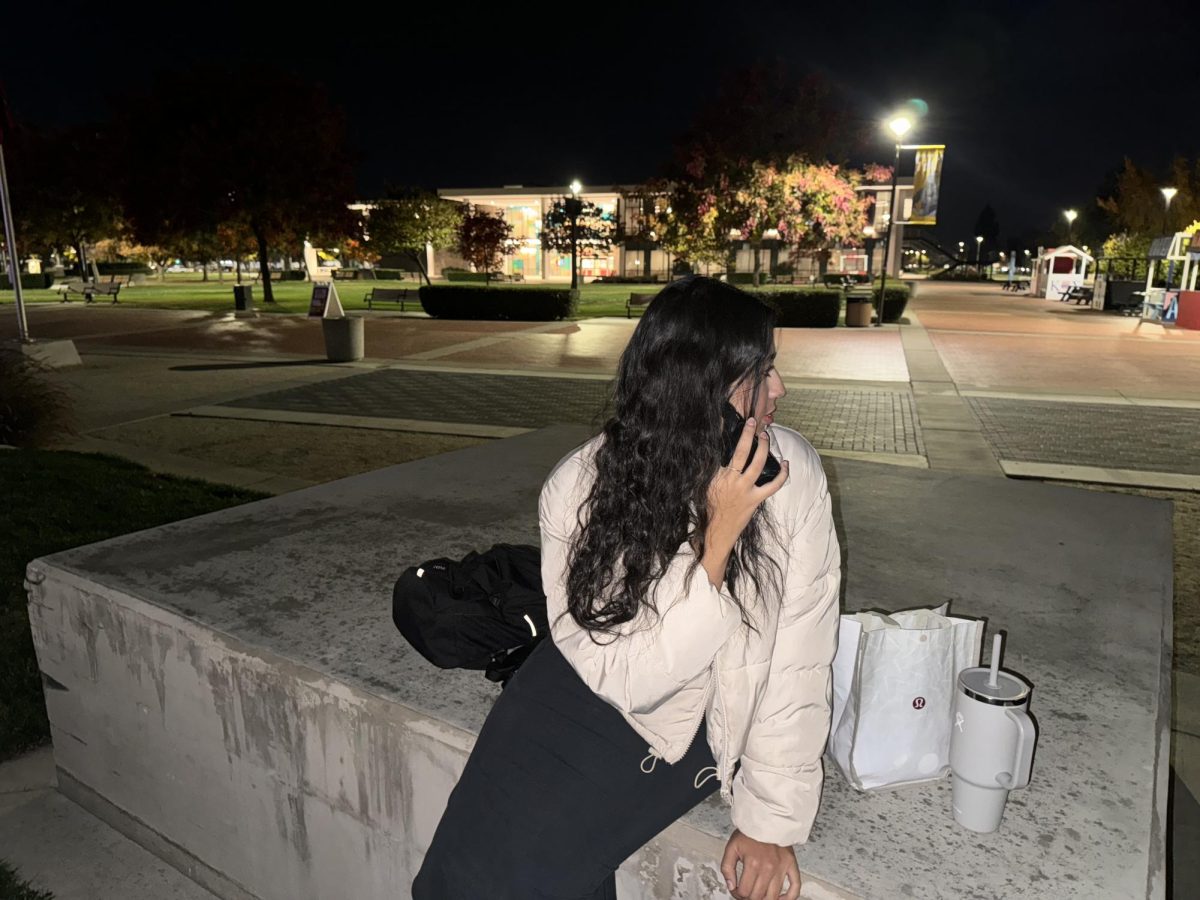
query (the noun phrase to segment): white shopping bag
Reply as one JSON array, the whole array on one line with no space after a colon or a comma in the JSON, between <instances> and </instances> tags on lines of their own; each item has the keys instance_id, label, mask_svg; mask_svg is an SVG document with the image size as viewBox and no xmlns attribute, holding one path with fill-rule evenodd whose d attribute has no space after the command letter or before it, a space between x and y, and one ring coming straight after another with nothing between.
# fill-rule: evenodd
<instances>
[{"instance_id":1,"label":"white shopping bag","mask_svg":"<svg viewBox=\"0 0 1200 900\"><path fill-rule=\"evenodd\" d=\"M833 698L831 732L827 751L850 784L860 791L938 780L949 773L949 749L955 684L959 671L979 664L984 622L946 616L947 604L934 609L920 609L884 614L869 612L841 616L838 649L832 668Z\"/></svg>"}]
</instances>

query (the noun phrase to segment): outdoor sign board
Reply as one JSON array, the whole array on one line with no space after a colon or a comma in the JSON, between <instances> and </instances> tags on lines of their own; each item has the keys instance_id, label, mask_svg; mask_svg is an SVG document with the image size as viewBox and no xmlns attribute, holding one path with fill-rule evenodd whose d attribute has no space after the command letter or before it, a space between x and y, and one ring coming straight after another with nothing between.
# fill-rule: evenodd
<instances>
[{"instance_id":1,"label":"outdoor sign board","mask_svg":"<svg viewBox=\"0 0 1200 900\"><path fill-rule=\"evenodd\" d=\"M337 293L336 288L332 282L314 282L308 315L309 317L324 318L339 318L345 315Z\"/></svg>"}]
</instances>

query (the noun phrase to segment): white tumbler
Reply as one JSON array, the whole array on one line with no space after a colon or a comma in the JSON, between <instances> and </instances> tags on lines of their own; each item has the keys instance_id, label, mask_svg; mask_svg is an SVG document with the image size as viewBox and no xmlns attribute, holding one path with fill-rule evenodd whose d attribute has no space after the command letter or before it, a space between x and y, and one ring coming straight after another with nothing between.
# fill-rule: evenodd
<instances>
[{"instance_id":1,"label":"white tumbler","mask_svg":"<svg viewBox=\"0 0 1200 900\"><path fill-rule=\"evenodd\" d=\"M953 814L959 824L978 833L994 832L999 826L1009 791L1026 787L1030 780L1037 731L1027 710L1031 688L1022 678L1006 672L996 672L995 684L991 684L992 672L986 667L963 669L959 675L954 707L954 725L951 733L950 754Z\"/></svg>"}]
</instances>

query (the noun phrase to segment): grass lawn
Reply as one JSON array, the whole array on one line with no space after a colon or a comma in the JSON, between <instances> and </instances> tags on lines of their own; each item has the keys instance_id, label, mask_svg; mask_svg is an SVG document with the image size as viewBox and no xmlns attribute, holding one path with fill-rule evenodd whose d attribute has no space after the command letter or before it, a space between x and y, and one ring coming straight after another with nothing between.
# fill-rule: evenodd
<instances>
[{"instance_id":1,"label":"grass lawn","mask_svg":"<svg viewBox=\"0 0 1200 900\"><path fill-rule=\"evenodd\" d=\"M27 563L40 556L263 498L265 494L200 481L156 474L134 463L106 455L22 449L0 451L0 485L4 486L5 502L0 510L0 533L6 536L0 547L0 762L44 744L50 738L41 680L30 631L23 580Z\"/></svg>"},{"instance_id":2,"label":"grass lawn","mask_svg":"<svg viewBox=\"0 0 1200 900\"><path fill-rule=\"evenodd\" d=\"M199 281L197 274L168 275L165 281L150 280L146 284L123 289L119 297L121 306L220 312L233 310L233 277L228 275L223 283L217 282L214 275L208 282ZM583 284L578 317L625 317L626 303L631 293L654 292L664 286L659 284ZM269 307L262 303L262 286L254 284L254 296L257 308L266 313L303 314L307 312L312 286L309 282L288 281L273 283L276 306ZM411 281L392 281L346 280L335 282L337 292L344 308L349 311L367 309L363 297L374 287L417 288L419 283ZM59 294L48 290L26 290L23 295L28 303L60 304ZM12 291L0 291L0 306L14 303ZM500 283L491 286L501 290L516 286L510 283ZM639 318L645 307L635 307L631 313ZM788 287L764 285L761 290L784 289ZM397 304L388 303L376 308L396 308ZM72 295L74 304L83 302L79 295ZM101 297L95 302L102 305L110 302ZM562 288L566 285L552 284L545 287ZM748 285L741 285L743 289L758 290Z\"/></svg>"},{"instance_id":3,"label":"grass lawn","mask_svg":"<svg viewBox=\"0 0 1200 900\"><path fill-rule=\"evenodd\" d=\"M233 310L233 278L228 276L222 284L213 278L207 283L185 276L169 276L165 281L151 280L145 284L122 289L119 299L121 306L221 312ZM625 316L625 303L632 291L657 289L655 285L589 284L581 288L580 317ZM302 314L307 312L312 286L309 282L288 281L272 283L276 306L268 307L262 301L262 285L254 284L253 291L256 307L262 312ZM386 280L346 280L335 282L338 295L345 310L366 310L364 295L374 287L417 289L418 282ZM22 293L27 303L60 304L60 295L50 290L26 290ZM13 291L0 291L0 305L13 304ZM398 308L398 304L388 303L375 307L379 309ZM508 283L492 285L501 290L513 286ZM98 297L96 303L100 305L110 304L106 298ZM72 303L83 303L80 295L72 295ZM641 308L636 308L633 315L640 315Z\"/></svg>"}]
</instances>

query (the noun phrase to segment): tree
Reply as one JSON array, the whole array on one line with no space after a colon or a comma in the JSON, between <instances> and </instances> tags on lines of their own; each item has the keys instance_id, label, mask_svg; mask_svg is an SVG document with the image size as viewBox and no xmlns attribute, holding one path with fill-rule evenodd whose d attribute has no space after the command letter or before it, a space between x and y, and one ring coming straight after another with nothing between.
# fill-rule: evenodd
<instances>
[{"instance_id":1,"label":"tree","mask_svg":"<svg viewBox=\"0 0 1200 900\"><path fill-rule=\"evenodd\" d=\"M579 256L593 258L607 255L611 249L616 231L612 214L605 212L589 201L583 201L581 213L577 221L576 245ZM562 253L571 251L572 226L565 205L565 198L560 198L550 207L544 218L539 236L543 249Z\"/></svg>"},{"instance_id":2,"label":"tree","mask_svg":"<svg viewBox=\"0 0 1200 900\"><path fill-rule=\"evenodd\" d=\"M460 204L445 200L430 192L411 190L389 191L389 197L376 204L365 223L365 229L372 252L379 254L405 253L412 256L427 284L431 284L425 263L426 245L432 245L434 249L447 249L456 245L463 216Z\"/></svg>"},{"instance_id":3,"label":"tree","mask_svg":"<svg viewBox=\"0 0 1200 900\"><path fill-rule=\"evenodd\" d=\"M859 173L841 169L838 165L813 163L794 156L781 168L757 166L751 181L751 189L743 194L747 218L742 230L743 236L763 238L768 231L777 231L779 240L793 247L793 255L822 254L839 245L856 245L862 240L862 231L867 221L868 201L854 189L861 182Z\"/></svg>"},{"instance_id":4,"label":"tree","mask_svg":"<svg viewBox=\"0 0 1200 900\"><path fill-rule=\"evenodd\" d=\"M47 255L73 249L81 266L80 275L87 276L88 245L102 239L119 237L122 232L122 213L114 171L114 143L110 132L94 124L48 131L19 128L5 146L19 246L23 253Z\"/></svg>"},{"instance_id":5,"label":"tree","mask_svg":"<svg viewBox=\"0 0 1200 900\"><path fill-rule=\"evenodd\" d=\"M206 67L160 78L146 94L124 104L130 111L124 121L128 142L129 175L124 182L128 214L137 234L144 242L170 244L183 235L215 231L218 225L232 221L250 229L262 276L265 303L274 303L270 275L271 251L305 233L325 230L343 233L348 228L347 205L353 197L351 159L346 142L344 117L322 87L281 70L252 65L235 68ZM187 109L187 114L151 118L134 114L134 110L168 108Z\"/></svg>"},{"instance_id":6,"label":"tree","mask_svg":"<svg viewBox=\"0 0 1200 900\"><path fill-rule=\"evenodd\" d=\"M675 161L669 174L677 178L688 172L699 157L708 161L711 168L726 172L756 162L781 165L797 153L811 159L827 159L840 162L863 144L866 133L850 114L850 107L836 97L830 83L818 75L796 73L783 63L754 65L732 71L721 83L712 99L700 109L689 128L676 143Z\"/></svg>"},{"instance_id":7,"label":"tree","mask_svg":"<svg viewBox=\"0 0 1200 900\"><path fill-rule=\"evenodd\" d=\"M1181 156L1175 158L1165 176L1160 177L1135 165L1130 159L1126 158L1122 169L1115 179L1115 188L1100 195L1097 199L1098 207L1106 214L1113 230L1133 235L1156 236L1174 232L1200 216L1200 157L1193 161ZM1177 192L1168 208L1161 190L1164 187L1175 187Z\"/></svg>"},{"instance_id":8,"label":"tree","mask_svg":"<svg viewBox=\"0 0 1200 900\"><path fill-rule=\"evenodd\" d=\"M513 227L500 215L495 215L473 208L462 217L458 232L458 245L460 254L486 276L489 281L491 272L498 267L504 254L513 248Z\"/></svg>"}]
</instances>

